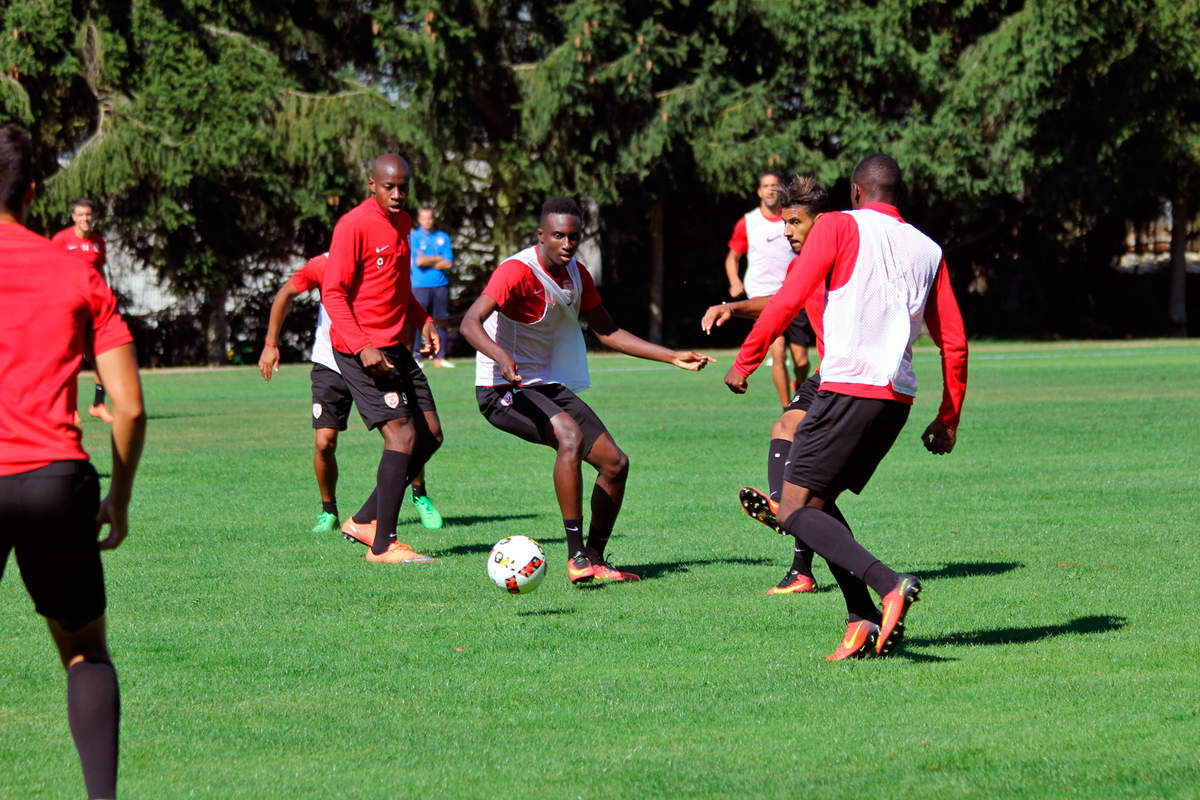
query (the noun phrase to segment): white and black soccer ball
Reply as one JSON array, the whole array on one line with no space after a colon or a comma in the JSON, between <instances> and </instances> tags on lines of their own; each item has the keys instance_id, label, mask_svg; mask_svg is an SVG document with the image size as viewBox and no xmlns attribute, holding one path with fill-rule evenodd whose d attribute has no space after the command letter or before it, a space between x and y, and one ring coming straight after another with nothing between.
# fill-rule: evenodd
<instances>
[{"instance_id":1,"label":"white and black soccer ball","mask_svg":"<svg viewBox=\"0 0 1200 800\"><path fill-rule=\"evenodd\" d=\"M545 555L538 542L526 536L518 535L504 538L495 544L489 554L487 566L488 575L495 584L511 594L528 593L537 588L545 577L547 569Z\"/></svg>"}]
</instances>

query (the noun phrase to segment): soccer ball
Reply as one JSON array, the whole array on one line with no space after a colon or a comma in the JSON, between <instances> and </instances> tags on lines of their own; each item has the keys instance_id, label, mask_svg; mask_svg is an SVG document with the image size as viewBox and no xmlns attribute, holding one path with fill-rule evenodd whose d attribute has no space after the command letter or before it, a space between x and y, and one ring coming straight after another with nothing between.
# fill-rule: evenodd
<instances>
[{"instance_id":1,"label":"soccer ball","mask_svg":"<svg viewBox=\"0 0 1200 800\"><path fill-rule=\"evenodd\" d=\"M489 554L487 566L488 575L495 584L511 594L528 593L537 588L546 575L546 563L545 556L538 542L526 536L518 535L505 538L496 543Z\"/></svg>"}]
</instances>

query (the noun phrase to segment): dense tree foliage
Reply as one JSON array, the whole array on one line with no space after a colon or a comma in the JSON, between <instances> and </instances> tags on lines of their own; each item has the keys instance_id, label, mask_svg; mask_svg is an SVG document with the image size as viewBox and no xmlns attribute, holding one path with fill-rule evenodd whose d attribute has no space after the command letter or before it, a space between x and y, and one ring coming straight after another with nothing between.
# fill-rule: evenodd
<instances>
[{"instance_id":1,"label":"dense tree foliage","mask_svg":"<svg viewBox=\"0 0 1200 800\"><path fill-rule=\"evenodd\" d=\"M325 247L332 221L361 196L364 164L385 148L403 151L415 165L417 197L439 203L442 225L460 235L461 281L470 282L531 234L539 201L553 192L587 196L600 208L589 229L602 238L610 300L628 325L670 338L691 337L698 309L720 295L723 246L736 215L752 206L754 178L763 167L817 175L844 201L849 170L862 155L881 149L897 155L910 180L906 214L945 243L972 331L990 334L1113 334L1186 331L1186 283L1181 256L1200 183L1200 0L993 1L885 0L862 2L751 0L573 0L557 4L504 0L426 0L420 4L269 2L7 0L0 15L0 112L32 127L46 184L39 218L48 222L77 193L104 199L108 229L139 262L154 266L178 293L208 299L214 353L221 341L223 299L260 273ZM1168 311L1167 285L1156 286L1159 326L1138 327L1116 303L1127 289L1108 265L1123 246L1126 225L1157 218L1168 201L1176 215L1176 272Z\"/></svg>"}]
</instances>

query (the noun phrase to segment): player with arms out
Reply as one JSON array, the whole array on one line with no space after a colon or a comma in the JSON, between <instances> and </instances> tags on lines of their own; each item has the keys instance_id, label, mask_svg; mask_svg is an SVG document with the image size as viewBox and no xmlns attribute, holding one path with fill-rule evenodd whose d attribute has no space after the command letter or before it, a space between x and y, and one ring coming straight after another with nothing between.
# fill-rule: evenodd
<instances>
[{"instance_id":1,"label":"player with arms out","mask_svg":"<svg viewBox=\"0 0 1200 800\"><path fill-rule=\"evenodd\" d=\"M316 534L338 532L340 523L336 497L338 470L336 455L339 432L346 430L353 398L336 363L330 338L330 319L323 305L318 305L318 320L313 339L311 380L313 427L315 431L314 468L322 503L322 509L312 530ZM261 374L268 383L279 367L279 334L295 297L303 292L320 289L328 259L328 252L308 260L277 292L271 307L265 343L258 363ZM412 483L412 501L425 528L440 529L444 521L425 493L423 470Z\"/></svg>"},{"instance_id":2,"label":"player with arms out","mask_svg":"<svg viewBox=\"0 0 1200 800\"><path fill-rule=\"evenodd\" d=\"M797 176L783 188L779 199L785 235L794 254L799 253L816 219L830 208L830 199L827 191L813 177ZM784 469L795 431L804 417L816 394L819 383L819 373L813 373L802 382L781 415L772 426L767 459L767 473L771 501L777 505L782 488ZM811 592L817 587L812 569L813 551L797 540L794 545L792 564L787 574L774 586L767 590L768 595ZM701 321L701 328L707 334L734 316L756 319L770 299L770 295L708 307ZM817 288L805 303L803 318L813 333L813 340L819 356L823 351L821 320L824 298L824 285ZM758 495L755 489L743 488L742 497L750 493ZM790 325L796 326L801 317L797 316Z\"/></svg>"},{"instance_id":3,"label":"player with arms out","mask_svg":"<svg viewBox=\"0 0 1200 800\"><path fill-rule=\"evenodd\" d=\"M72 226L62 229L52 237L51 241L84 260L90 266L104 279L104 268L107 262L107 250L104 240L93 228L93 206L88 198L79 198L72 203L71 212ZM105 404L105 389L98 381L95 385L94 396L88 412L92 416L108 423L112 423L112 416Z\"/></svg>"},{"instance_id":4,"label":"player with arms out","mask_svg":"<svg viewBox=\"0 0 1200 800\"><path fill-rule=\"evenodd\" d=\"M778 293L767 304L724 379L732 392L745 393L748 377L761 362L770 344L819 285L826 285L823 319L824 339L820 390L794 436L776 516L766 504L753 510L761 520L790 535L825 558L844 595L848 614L847 630L840 645L826 660L863 657L870 648L882 656L892 651L903 636L906 613L922 589L916 576L897 573L858 543L835 503L843 490L860 493L906 423L916 391L911 350L924 322L941 353L944 396L937 415L921 436L926 449L935 454L949 453L954 447L967 380L967 345L963 324L940 246L902 219L896 206L902 191L901 171L893 158L876 153L858 163L851 177L851 211L825 214L813 226L798 259ZM882 611L871 599L868 586L881 596Z\"/></svg>"},{"instance_id":5,"label":"player with arms out","mask_svg":"<svg viewBox=\"0 0 1200 800\"><path fill-rule=\"evenodd\" d=\"M554 196L543 203L536 244L503 261L490 278L482 294L465 313L460 330L476 350L476 396L481 413L495 428L556 450L553 479L570 555L567 577L576 584L594 580L637 580L638 576L612 567L603 555L622 504L629 462L594 411L575 394L590 386L586 349L580 324L584 320L604 345L626 354L696 371L715 359L692 351L671 350L644 340L616 326L604 306L587 269L574 258L581 240L582 214L574 200ZM582 464L586 460L598 473L591 496L591 517L586 545L582 533Z\"/></svg>"},{"instance_id":6,"label":"player with arms out","mask_svg":"<svg viewBox=\"0 0 1200 800\"><path fill-rule=\"evenodd\" d=\"M132 337L116 309L116 300L98 272L22 225L33 198L32 151L28 134L17 125L0 125L0 409L0 560L0 575L12 551L37 612L45 617L67 677L67 718L81 762L88 798L115 798L118 764L119 684L106 643L106 597L100 551L118 547L128 534L128 507L144 437L146 420ZM109 493L100 500L98 476L81 445L81 432L74 422L78 375L84 355L90 356L112 399L112 463ZM109 525L108 536L96 541L103 525Z\"/></svg>"},{"instance_id":7,"label":"player with arms out","mask_svg":"<svg viewBox=\"0 0 1200 800\"><path fill-rule=\"evenodd\" d=\"M322 302L332 321L330 336L336 362L367 428L379 430L384 442L374 491L357 513L343 524L342 533L368 545L367 562L412 563L432 561L396 540L396 522L405 490L440 446L444 436L428 382L407 346L412 326L420 326L426 354L436 353L440 342L433 321L412 295L410 283L410 217L405 209L411 177L410 165L397 154L384 154L374 160L368 184L371 195L336 223L321 288Z\"/></svg>"}]
</instances>

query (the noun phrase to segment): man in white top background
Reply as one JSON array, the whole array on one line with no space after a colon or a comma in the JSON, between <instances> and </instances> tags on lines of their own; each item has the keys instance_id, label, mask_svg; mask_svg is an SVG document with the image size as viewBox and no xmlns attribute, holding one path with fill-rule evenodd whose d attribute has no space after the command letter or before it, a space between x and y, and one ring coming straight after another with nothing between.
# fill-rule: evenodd
<instances>
[{"instance_id":1,"label":"man in white top background","mask_svg":"<svg viewBox=\"0 0 1200 800\"><path fill-rule=\"evenodd\" d=\"M773 171L765 171L759 174L757 194L761 204L738 219L729 242L725 265L730 297L737 298L744 293L749 298L769 296L778 291L794 254L785 234L780 199L783 181L780 175ZM770 345L772 378L782 405L787 406L793 394L793 388L804 381L809 371L807 346L816 342L802 310L793 325ZM786 360L789 340L795 369L795 383L789 382ZM747 267L744 277L739 277L741 257L746 255Z\"/></svg>"}]
</instances>

